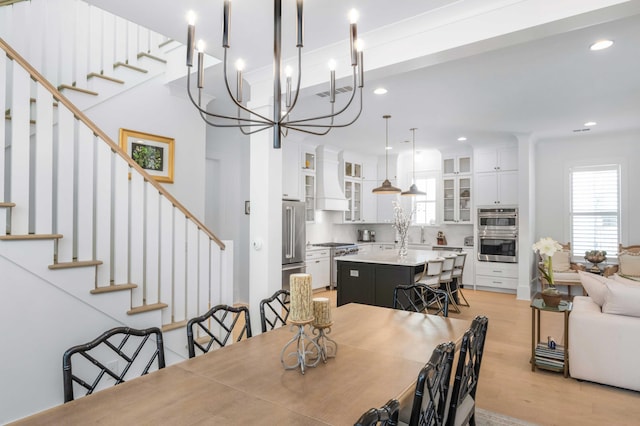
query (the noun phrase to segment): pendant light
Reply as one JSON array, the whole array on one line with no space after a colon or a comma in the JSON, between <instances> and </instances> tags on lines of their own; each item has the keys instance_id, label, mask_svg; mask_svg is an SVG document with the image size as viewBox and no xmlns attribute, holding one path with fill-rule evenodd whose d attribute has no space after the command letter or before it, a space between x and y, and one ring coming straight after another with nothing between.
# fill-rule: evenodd
<instances>
[{"instance_id":1,"label":"pendant light","mask_svg":"<svg viewBox=\"0 0 640 426\"><path fill-rule=\"evenodd\" d=\"M405 196L409 196L426 195L426 193L422 191L418 190L418 189L415 183L415 134L416 128L411 128L413 144L413 173L412 184L409 190L401 193L401 195Z\"/></svg>"},{"instance_id":2,"label":"pendant light","mask_svg":"<svg viewBox=\"0 0 640 426\"><path fill-rule=\"evenodd\" d=\"M396 194L401 193L401 189L394 187L388 179L388 137L389 133L388 128L388 119L392 117L389 115L384 115L383 117L386 122L386 137L385 154L386 168L385 175L385 179L381 186L373 189L372 193L380 195L385 194Z\"/></svg>"}]
</instances>

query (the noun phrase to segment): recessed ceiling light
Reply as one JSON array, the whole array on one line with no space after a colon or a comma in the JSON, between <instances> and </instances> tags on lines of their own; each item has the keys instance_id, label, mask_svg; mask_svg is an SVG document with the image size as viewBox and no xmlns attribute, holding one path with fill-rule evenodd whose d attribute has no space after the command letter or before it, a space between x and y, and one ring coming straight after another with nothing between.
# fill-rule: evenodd
<instances>
[{"instance_id":1,"label":"recessed ceiling light","mask_svg":"<svg viewBox=\"0 0 640 426\"><path fill-rule=\"evenodd\" d=\"M597 122L591 121L589 121L584 123L585 124L583 125L588 127L597 125Z\"/></svg>"},{"instance_id":2,"label":"recessed ceiling light","mask_svg":"<svg viewBox=\"0 0 640 426\"><path fill-rule=\"evenodd\" d=\"M392 146L388 146L387 145L386 150L391 150L394 148Z\"/></svg>"},{"instance_id":3,"label":"recessed ceiling light","mask_svg":"<svg viewBox=\"0 0 640 426\"><path fill-rule=\"evenodd\" d=\"M609 40L599 40L590 46L590 50L594 51L601 50L611 47L614 43L613 41Z\"/></svg>"},{"instance_id":4,"label":"recessed ceiling light","mask_svg":"<svg viewBox=\"0 0 640 426\"><path fill-rule=\"evenodd\" d=\"M466 141L467 139L466 137L462 136L463 137L459 137L457 140L461 142Z\"/></svg>"},{"instance_id":5,"label":"recessed ceiling light","mask_svg":"<svg viewBox=\"0 0 640 426\"><path fill-rule=\"evenodd\" d=\"M381 95L382 95L387 93L387 89L380 87L381 88L377 88L374 90L374 94Z\"/></svg>"}]
</instances>

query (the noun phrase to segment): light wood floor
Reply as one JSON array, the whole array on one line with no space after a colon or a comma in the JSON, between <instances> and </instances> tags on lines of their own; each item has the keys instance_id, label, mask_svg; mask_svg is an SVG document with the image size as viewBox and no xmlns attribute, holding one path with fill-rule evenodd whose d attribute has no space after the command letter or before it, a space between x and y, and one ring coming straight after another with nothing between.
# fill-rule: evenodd
<instances>
[{"instance_id":1,"label":"light wood floor","mask_svg":"<svg viewBox=\"0 0 640 426\"><path fill-rule=\"evenodd\" d=\"M587 382L580 382L571 378L564 378L562 374L539 370L532 372L529 364L531 339L531 311L528 301L518 301L514 295L468 290L463 291L471 304L471 308L463 307L460 314L450 313L451 317L471 320L477 315L485 315L490 319L477 395L477 405L485 409L543 425L640 425L640 393ZM559 342L563 341L562 315L542 312L542 336L552 335ZM330 297L335 307L337 291L328 291L313 295ZM616 362L615 351L611 350L612 362Z\"/></svg>"}]
</instances>

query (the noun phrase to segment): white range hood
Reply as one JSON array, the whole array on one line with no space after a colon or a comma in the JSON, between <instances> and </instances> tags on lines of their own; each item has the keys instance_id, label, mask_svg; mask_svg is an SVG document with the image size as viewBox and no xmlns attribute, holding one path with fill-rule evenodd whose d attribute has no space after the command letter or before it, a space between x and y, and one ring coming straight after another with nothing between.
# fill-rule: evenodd
<instances>
[{"instance_id":1,"label":"white range hood","mask_svg":"<svg viewBox=\"0 0 640 426\"><path fill-rule=\"evenodd\" d=\"M316 149L316 161L317 165L316 174L316 208L320 210L324 210L345 211L349 210L348 200L345 197L339 178L339 169L340 165L338 157L339 150L337 148L325 145L319 145Z\"/></svg>"}]
</instances>

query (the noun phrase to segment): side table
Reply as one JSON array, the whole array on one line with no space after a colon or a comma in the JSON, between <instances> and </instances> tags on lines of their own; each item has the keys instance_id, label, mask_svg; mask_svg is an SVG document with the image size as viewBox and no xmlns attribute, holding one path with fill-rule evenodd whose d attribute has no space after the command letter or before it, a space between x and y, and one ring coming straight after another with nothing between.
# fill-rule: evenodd
<instances>
[{"instance_id":1,"label":"side table","mask_svg":"<svg viewBox=\"0 0 640 426\"><path fill-rule=\"evenodd\" d=\"M532 333L531 356L531 370L535 371L536 367L543 369L559 372L563 372L565 377L569 377L569 365L568 348L569 344L568 331L568 321L572 306L571 296L564 295L558 307L547 307L538 292L532 300L530 305L532 312ZM541 311L562 313L564 317L564 334L565 342L564 346L558 344L555 349L549 348L546 342L541 342L540 335L540 315Z\"/></svg>"}]
</instances>

